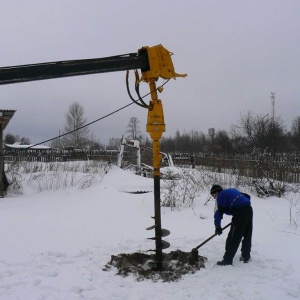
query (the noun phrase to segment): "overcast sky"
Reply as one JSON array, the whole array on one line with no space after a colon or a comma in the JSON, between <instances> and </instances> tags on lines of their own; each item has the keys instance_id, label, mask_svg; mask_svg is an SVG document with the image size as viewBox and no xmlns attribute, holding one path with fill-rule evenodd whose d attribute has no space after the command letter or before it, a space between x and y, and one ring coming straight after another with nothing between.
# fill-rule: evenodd
<instances>
[{"instance_id":1,"label":"overcast sky","mask_svg":"<svg viewBox=\"0 0 300 300\"><path fill-rule=\"evenodd\" d=\"M300 0L163 0L51 0L0 0L0 67L65 60L97 58L136 52L140 47L161 44L174 54L172 60L177 73L187 73L188 77L169 81L159 96L163 103L166 127L165 136L173 136L177 129L182 133L195 130L207 133L212 126L217 130L229 130L232 123L237 123L243 113L250 111L256 114L272 114L271 92L275 92L275 114L281 116L288 130L293 119L300 115ZM29 137L34 144L57 136L65 125L65 114L72 103L76 101L83 105L89 123L130 103L125 84L125 71L7 85L0 86L0 109L14 109L16 113L4 132ZM138 117L141 129L146 134L147 110L136 105L132 105L122 111L91 126L94 137L105 143L112 137L121 138L131 117ZM149 92L145 83L140 94Z\"/></svg>"}]
</instances>

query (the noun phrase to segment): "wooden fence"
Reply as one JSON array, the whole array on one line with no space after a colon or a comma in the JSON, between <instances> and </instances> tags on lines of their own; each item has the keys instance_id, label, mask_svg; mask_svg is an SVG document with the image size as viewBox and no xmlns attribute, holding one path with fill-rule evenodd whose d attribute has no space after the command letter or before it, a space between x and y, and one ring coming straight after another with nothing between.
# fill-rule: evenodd
<instances>
[{"instance_id":1,"label":"wooden fence","mask_svg":"<svg viewBox=\"0 0 300 300\"><path fill-rule=\"evenodd\" d=\"M216 155L211 155L200 153L193 156L185 154L174 154L172 155L175 166L186 167L194 167L215 172L224 173L237 174L241 176L256 178L267 178L287 182L300 182L300 156L287 154L273 155L226 155L222 154ZM54 151L46 150L40 151L26 150L20 151L5 151L5 163L11 162L26 161L46 162L67 161L92 160L97 160L110 161L116 164L118 153L116 150L101 151L86 151L66 150ZM128 151L123 153L123 166L125 166L136 163L135 151ZM142 163L152 165L152 153L141 151ZM162 166L166 166L163 161Z\"/></svg>"},{"instance_id":2,"label":"wooden fence","mask_svg":"<svg viewBox=\"0 0 300 300\"><path fill-rule=\"evenodd\" d=\"M222 173L239 174L237 175L258 179L263 178L276 180L286 182L293 182L300 183L300 156L286 155L283 154L271 156L249 155L227 155L211 156L200 154L192 158L186 159L186 162L190 161L189 163L207 170ZM173 159L178 166L180 161L180 160Z\"/></svg>"}]
</instances>

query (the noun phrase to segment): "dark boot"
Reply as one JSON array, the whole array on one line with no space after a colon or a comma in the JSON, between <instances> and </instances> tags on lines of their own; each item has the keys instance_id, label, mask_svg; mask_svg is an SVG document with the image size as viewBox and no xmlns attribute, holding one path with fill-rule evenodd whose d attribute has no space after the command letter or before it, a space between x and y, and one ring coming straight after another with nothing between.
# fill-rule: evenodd
<instances>
[{"instance_id":1,"label":"dark boot","mask_svg":"<svg viewBox=\"0 0 300 300\"><path fill-rule=\"evenodd\" d=\"M242 256L241 255L239 260L245 263L248 263L250 261L250 257L247 259Z\"/></svg>"},{"instance_id":2,"label":"dark boot","mask_svg":"<svg viewBox=\"0 0 300 300\"><path fill-rule=\"evenodd\" d=\"M222 261L219 261L218 260L217 265L222 266L232 265L232 262L231 262L227 260L223 259Z\"/></svg>"}]
</instances>

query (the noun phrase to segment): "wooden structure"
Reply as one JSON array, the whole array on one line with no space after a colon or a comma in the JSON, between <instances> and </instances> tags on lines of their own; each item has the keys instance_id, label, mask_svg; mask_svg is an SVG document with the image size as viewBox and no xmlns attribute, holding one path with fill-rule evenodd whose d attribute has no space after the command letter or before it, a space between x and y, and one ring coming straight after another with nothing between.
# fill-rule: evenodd
<instances>
[{"instance_id":1,"label":"wooden structure","mask_svg":"<svg viewBox=\"0 0 300 300\"><path fill-rule=\"evenodd\" d=\"M4 161L3 142L3 132L6 127L13 116L15 112L15 110L0 110L0 197L3 198L7 189L8 185L7 179L4 170Z\"/></svg>"}]
</instances>

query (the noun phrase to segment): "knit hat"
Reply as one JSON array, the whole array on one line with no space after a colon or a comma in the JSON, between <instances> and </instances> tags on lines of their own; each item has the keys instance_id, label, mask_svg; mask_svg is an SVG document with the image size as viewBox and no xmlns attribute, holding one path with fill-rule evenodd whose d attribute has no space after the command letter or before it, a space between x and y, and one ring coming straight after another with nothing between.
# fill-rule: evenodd
<instances>
[{"instance_id":1,"label":"knit hat","mask_svg":"<svg viewBox=\"0 0 300 300\"><path fill-rule=\"evenodd\" d=\"M213 194L221 191L224 189L219 185L213 185L210 191L210 194Z\"/></svg>"}]
</instances>

